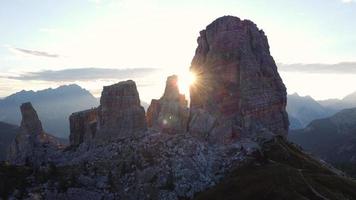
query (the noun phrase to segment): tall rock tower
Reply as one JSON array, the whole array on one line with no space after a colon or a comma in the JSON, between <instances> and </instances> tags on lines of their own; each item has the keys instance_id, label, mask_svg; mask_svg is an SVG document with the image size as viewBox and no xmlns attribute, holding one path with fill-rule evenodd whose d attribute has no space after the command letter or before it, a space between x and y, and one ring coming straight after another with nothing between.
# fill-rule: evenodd
<instances>
[{"instance_id":1,"label":"tall rock tower","mask_svg":"<svg viewBox=\"0 0 356 200\"><path fill-rule=\"evenodd\" d=\"M275 62L270 54L267 38L262 30L259 30L253 22L246 20L240 20L239 18L231 16L225 16L217 19L200 32L196 52L191 64L191 71L196 74L197 78L196 84L191 87L190 91L191 105L190 103L191 113L189 127L190 132L206 138L213 141L222 142L228 142L238 137L242 134L247 134L252 131L267 130L276 135L286 136L289 124L287 114L285 109L286 103L286 89L278 73Z\"/></svg>"},{"instance_id":2,"label":"tall rock tower","mask_svg":"<svg viewBox=\"0 0 356 200\"><path fill-rule=\"evenodd\" d=\"M98 113L98 122L97 129L98 133L94 137L100 141L109 141L113 139L119 138L123 138L131 136L139 132L146 130L147 126L146 127L145 110L141 105L138 91L135 82L131 80L126 80L128 81L123 81L116 84L104 87L102 93L100 101L100 105L97 111Z\"/></svg>"},{"instance_id":3,"label":"tall rock tower","mask_svg":"<svg viewBox=\"0 0 356 200\"><path fill-rule=\"evenodd\" d=\"M38 116L36 111L30 102L26 102L28 103L23 103L20 107L22 118L20 129L20 131L11 145L9 150L8 159L10 163L18 165L27 164L38 166L42 164L50 161L51 157L57 153L57 150L63 147L58 140L54 137L44 132L41 122Z\"/></svg>"}]
</instances>

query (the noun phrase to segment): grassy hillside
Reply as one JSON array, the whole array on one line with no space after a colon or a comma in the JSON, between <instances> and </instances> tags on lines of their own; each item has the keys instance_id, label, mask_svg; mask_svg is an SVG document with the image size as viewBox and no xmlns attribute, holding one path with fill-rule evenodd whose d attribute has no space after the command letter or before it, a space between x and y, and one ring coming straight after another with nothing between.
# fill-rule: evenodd
<instances>
[{"instance_id":1,"label":"grassy hillside","mask_svg":"<svg viewBox=\"0 0 356 200\"><path fill-rule=\"evenodd\" d=\"M267 200L274 199L272 200L326 199L338 199L342 200L349 199L356 199L356 182L350 178L339 175L333 170L325 166L318 161L307 155L294 146L280 138L265 145L263 154L261 160L252 162L248 165L241 168L236 169L221 182L214 187L197 195L195 199L200 200L210 200L221 199L228 200L232 199L247 200Z\"/></svg>"}]
</instances>

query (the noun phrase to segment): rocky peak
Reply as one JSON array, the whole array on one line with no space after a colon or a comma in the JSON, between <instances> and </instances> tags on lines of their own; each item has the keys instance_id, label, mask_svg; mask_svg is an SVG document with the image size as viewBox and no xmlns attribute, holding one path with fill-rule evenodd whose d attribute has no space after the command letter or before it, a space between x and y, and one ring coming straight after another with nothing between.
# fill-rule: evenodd
<instances>
[{"instance_id":1,"label":"rocky peak","mask_svg":"<svg viewBox=\"0 0 356 200\"><path fill-rule=\"evenodd\" d=\"M186 100L184 95L179 93L179 89L177 84L178 78L175 74L167 78L165 90L163 96L159 100L153 99L147 111L147 122L148 126L158 130L164 133L168 133L172 134L185 132L187 127L187 123L189 115L187 104L187 100Z\"/></svg>"},{"instance_id":2,"label":"rocky peak","mask_svg":"<svg viewBox=\"0 0 356 200\"><path fill-rule=\"evenodd\" d=\"M145 114L144 108L140 104L140 100L136 85L134 81L128 80L112 85L104 87L102 93L100 101L100 105L98 109L98 131L101 133L98 133L98 139L106 141L110 140L112 138L121 137L125 137L146 129L146 125Z\"/></svg>"},{"instance_id":3,"label":"rocky peak","mask_svg":"<svg viewBox=\"0 0 356 200\"><path fill-rule=\"evenodd\" d=\"M51 157L58 153L59 148L63 147L58 140L54 137L44 132L36 111L32 106L33 105L29 102L23 103L20 107L22 118L20 129L9 149L8 160L13 164L30 164L36 166L38 166L49 161L50 161Z\"/></svg>"},{"instance_id":4,"label":"rocky peak","mask_svg":"<svg viewBox=\"0 0 356 200\"><path fill-rule=\"evenodd\" d=\"M240 20L239 18L231 16L224 16L216 20L207 26L205 30L201 31L198 40L198 46L191 65L191 70L198 76L196 84L192 87L190 92L191 98L191 118L189 127L190 133L201 135L209 135L209 138L216 141L216 139L224 141L237 138L247 130L266 129L277 135L286 135L288 130L288 118L285 110L286 102L286 89L278 73L275 62L270 54L267 38L262 30L259 30L253 22L246 20Z\"/></svg>"},{"instance_id":5,"label":"rocky peak","mask_svg":"<svg viewBox=\"0 0 356 200\"><path fill-rule=\"evenodd\" d=\"M44 131L43 130L41 122L38 117L37 113L30 102L26 102L21 105L20 108L22 116L21 127L23 129L29 134L40 134Z\"/></svg>"},{"instance_id":6,"label":"rocky peak","mask_svg":"<svg viewBox=\"0 0 356 200\"><path fill-rule=\"evenodd\" d=\"M177 75L174 75L167 77L165 90L163 95L162 98L163 99L170 100L174 100L179 99L180 93L179 94L178 81L178 77Z\"/></svg>"}]
</instances>

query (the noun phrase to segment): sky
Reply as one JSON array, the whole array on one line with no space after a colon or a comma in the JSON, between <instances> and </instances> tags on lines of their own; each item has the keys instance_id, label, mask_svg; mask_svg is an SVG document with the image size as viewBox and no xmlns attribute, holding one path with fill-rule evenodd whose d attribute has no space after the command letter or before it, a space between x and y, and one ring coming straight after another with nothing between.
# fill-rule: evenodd
<instances>
[{"instance_id":1,"label":"sky","mask_svg":"<svg viewBox=\"0 0 356 200\"><path fill-rule=\"evenodd\" d=\"M100 96L102 87L122 80L133 79L137 83L141 99L147 102L162 95L166 77L174 73L183 76L187 74L197 44L196 40L200 31L215 19L224 15L232 15L254 21L267 35L271 49L271 53L278 65L280 73L289 93L297 92L302 95L310 95L317 99L340 98L356 90L356 0L350 0L189 0L172 1L166 0L35 0L0 0L0 98L21 90L38 90L65 84L76 83L92 92L96 96Z\"/></svg>"}]
</instances>

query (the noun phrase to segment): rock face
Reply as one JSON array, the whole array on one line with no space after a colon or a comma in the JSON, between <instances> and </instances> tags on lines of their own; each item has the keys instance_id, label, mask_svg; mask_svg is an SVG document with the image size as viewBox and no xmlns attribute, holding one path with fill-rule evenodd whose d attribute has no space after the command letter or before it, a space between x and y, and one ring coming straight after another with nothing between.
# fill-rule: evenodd
<instances>
[{"instance_id":1,"label":"rock face","mask_svg":"<svg viewBox=\"0 0 356 200\"><path fill-rule=\"evenodd\" d=\"M153 128L159 130L164 133L168 133L172 134L185 132L187 128L187 124L189 116L189 111L187 105L187 100L185 99L185 95L179 93L179 89L177 83L179 78L175 75L167 77L166 86L163 96L159 100L153 99L147 111L147 122L148 126Z\"/></svg>"},{"instance_id":2,"label":"rock face","mask_svg":"<svg viewBox=\"0 0 356 200\"><path fill-rule=\"evenodd\" d=\"M49 161L51 156L53 156L61 145L54 137L44 132L42 126L41 122L38 117L37 113L32 106L31 103L28 102L21 105L20 110L21 108L22 119L20 129L20 133L16 137L13 143L11 144L9 152L8 159L12 164L30 164L36 166L38 166Z\"/></svg>"},{"instance_id":3,"label":"rock face","mask_svg":"<svg viewBox=\"0 0 356 200\"><path fill-rule=\"evenodd\" d=\"M134 81L128 80L109 86L105 86L103 89L100 101L100 105L98 109L98 133L96 139L104 141L108 141L114 138L121 138L126 137L139 132L146 130L147 126L146 125L145 113L144 109L140 104L140 100L136 85Z\"/></svg>"},{"instance_id":4,"label":"rock face","mask_svg":"<svg viewBox=\"0 0 356 200\"><path fill-rule=\"evenodd\" d=\"M193 134L199 135L215 141L227 142L232 139L236 138L248 131L259 129L266 129L277 135L287 136L288 128L288 117L285 110L286 102L286 89L277 71L277 67L270 53L267 38L262 30L259 30L253 22L246 20L243 21L236 17L230 16L224 16L216 20L201 31L198 40L198 46L191 65L191 71L196 74L197 78L196 84L190 88L191 102L191 117L189 127L189 131Z\"/></svg>"},{"instance_id":5,"label":"rock face","mask_svg":"<svg viewBox=\"0 0 356 200\"><path fill-rule=\"evenodd\" d=\"M43 130L41 122L38 117L37 113L32 106L33 105L29 102L25 103L23 103L20 107L21 113L22 115L21 128L29 134L32 135L38 135L43 134Z\"/></svg>"},{"instance_id":6,"label":"rock face","mask_svg":"<svg viewBox=\"0 0 356 200\"><path fill-rule=\"evenodd\" d=\"M80 144L84 142L89 142L93 140L94 139L97 127L97 109L92 109L83 111L75 113L74 113L69 117L70 127L70 145L74 145L75 146Z\"/></svg>"}]
</instances>

